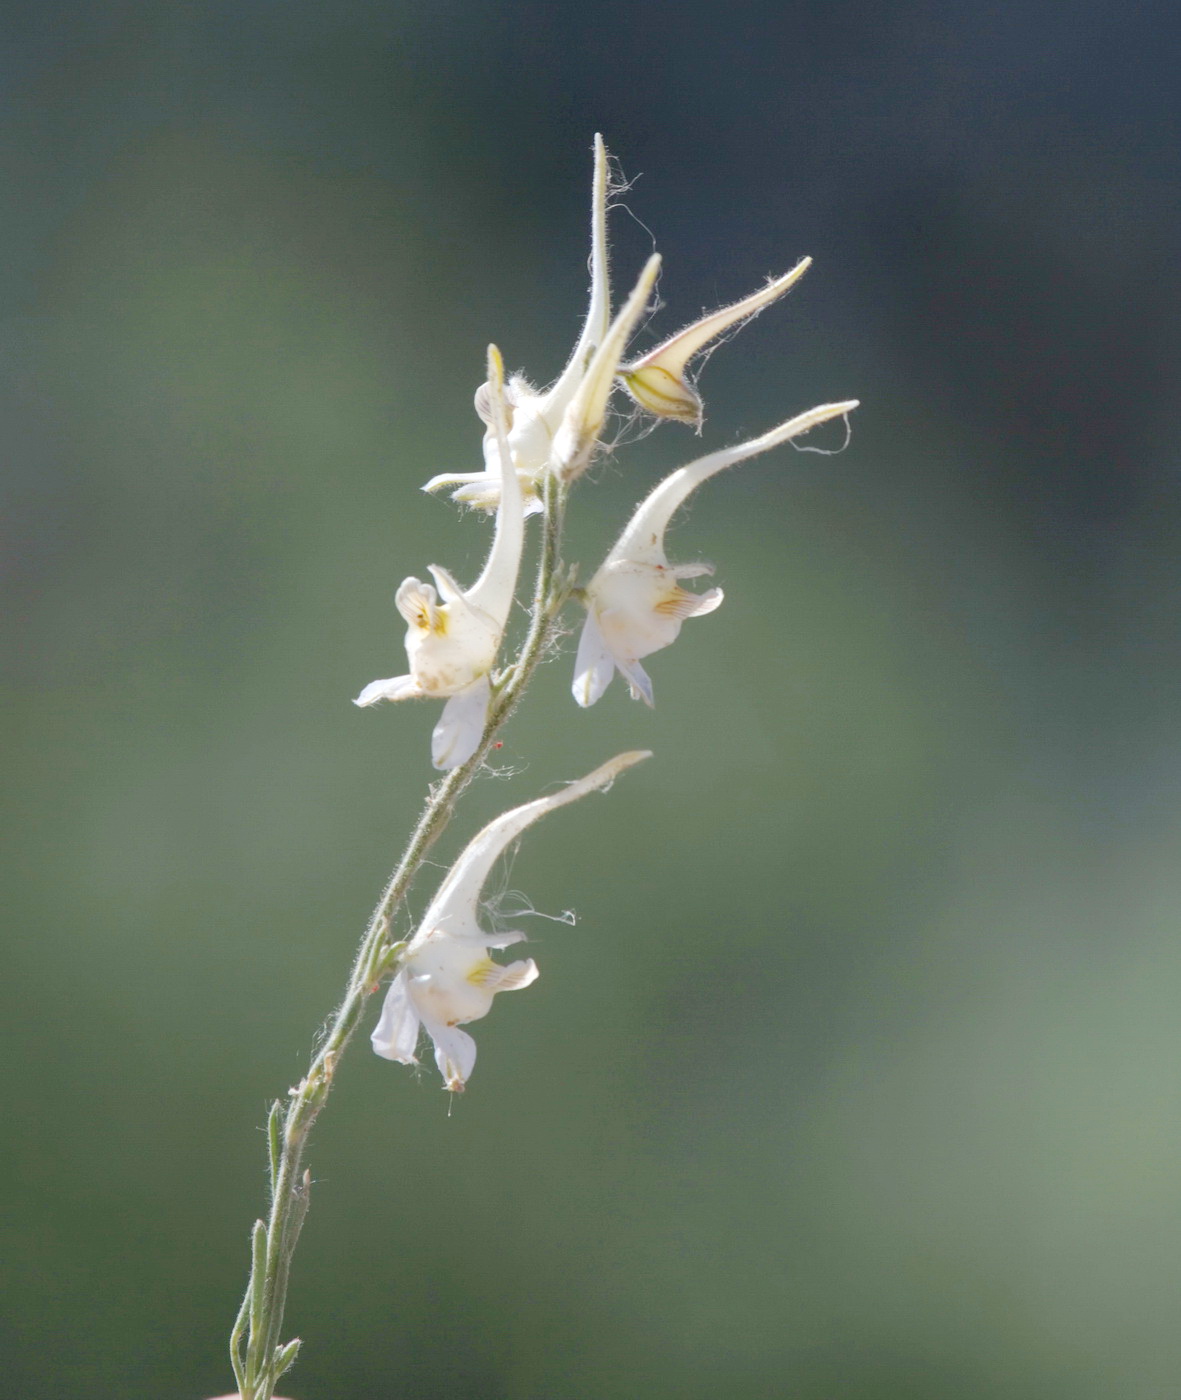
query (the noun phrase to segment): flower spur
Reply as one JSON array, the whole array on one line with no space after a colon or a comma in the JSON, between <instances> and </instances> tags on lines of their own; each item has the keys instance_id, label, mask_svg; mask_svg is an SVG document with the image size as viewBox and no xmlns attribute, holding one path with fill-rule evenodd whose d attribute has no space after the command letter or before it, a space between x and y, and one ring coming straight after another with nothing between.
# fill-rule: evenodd
<instances>
[{"instance_id":1,"label":"flower spur","mask_svg":"<svg viewBox=\"0 0 1181 1400\"><path fill-rule=\"evenodd\" d=\"M712 573L710 564L669 565L663 536L674 513L698 486L722 470L773 448L857 407L857 400L814 407L751 441L703 457L667 476L639 506L608 557L581 594L587 611L576 659L573 693L579 706L591 706L602 696L617 669L629 684L633 696L653 705L652 684L640 660L674 642L685 619L714 611L724 599L720 587L698 595L681 587L679 581Z\"/></svg>"}]
</instances>

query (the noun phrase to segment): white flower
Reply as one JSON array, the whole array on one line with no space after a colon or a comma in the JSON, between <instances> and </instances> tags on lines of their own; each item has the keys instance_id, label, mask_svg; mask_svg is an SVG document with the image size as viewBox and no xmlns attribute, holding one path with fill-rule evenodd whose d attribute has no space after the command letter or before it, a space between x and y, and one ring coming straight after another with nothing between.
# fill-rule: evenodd
<instances>
[{"instance_id":1,"label":"white flower","mask_svg":"<svg viewBox=\"0 0 1181 1400\"><path fill-rule=\"evenodd\" d=\"M475 752L484 731L491 694L491 674L512 606L524 538L523 502L515 473L509 472L503 483L494 537L484 571L470 589L464 591L448 571L434 564L428 567L438 589L413 577L405 579L395 595L396 606L408 624L405 642L411 673L369 683L354 702L365 707L381 700L432 697L448 700L432 735L432 760L438 769L450 769L466 761ZM506 432L502 362L496 347L489 347L488 361L491 432L503 444Z\"/></svg>"},{"instance_id":2,"label":"white flower","mask_svg":"<svg viewBox=\"0 0 1181 1400\"><path fill-rule=\"evenodd\" d=\"M532 959L501 965L490 959L488 952L524 940L524 933L489 934L479 927L477 912L481 891L493 865L508 845L537 819L595 790L606 789L620 773L650 755L643 751L625 752L561 791L508 811L486 826L472 841L449 872L400 959L399 971L389 986L379 1023L371 1038L376 1054L406 1064L414 1064L421 1025L434 1043L436 1063L449 1091L462 1091L477 1058L475 1041L458 1027L487 1015L496 993L530 986L540 973Z\"/></svg>"},{"instance_id":3,"label":"white flower","mask_svg":"<svg viewBox=\"0 0 1181 1400\"><path fill-rule=\"evenodd\" d=\"M549 389L540 393L521 377L514 377L507 386L508 448L525 496L527 515L541 509L540 490L544 475L552 470L568 481L585 469L596 443L626 344L647 304L661 261L653 254L618 317L611 322L606 227L608 188L608 157L601 136L596 135L592 203L591 295L589 309L580 337L563 373ZM494 437L485 436L485 471L477 473L448 473L435 476L422 489L429 491L456 485L452 499L488 511L495 509L500 495L501 472L500 449ZM487 397L483 386L476 396L476 410L484 422L489 422Z\"/></svg>"},{"instance_id":4,"label":"white flower","mask_svg":"<svg viewBox=\"0 0 1181 1400\"><path fill-rule=\"evenodd\" d=\"M727 330L753 317L789 290L809 268L812 260L806 256L790 271L742 300L707 315L685 328L639 359L621 369L618 374L627 391L640 406L656 416L688 422L700 428L703 412L701 400L686 374L688 363Z\"/></svg>"},{"instance_id":5,"label":"white flower","mask_svg":"<svg viewBox=\"0 0 1181 1400\"><path fill-rule=\"evenodd\" d=\"M653 705L652 684L639 660L673 643L685 619L714 611L724 599L718 587L699 595L680 587L680 580L712 573L712 566L702 563L674 566L667 562L663 536L673 514L697 486L720 471L764 452L858 406L855 400L815 407L751 441L708 455L670 475L640 504L621 537L582 594L588 611L577 654L572 694L583 707L596 703L618 670L630 686L632 695Z\"/></svg>"}]
</instances>

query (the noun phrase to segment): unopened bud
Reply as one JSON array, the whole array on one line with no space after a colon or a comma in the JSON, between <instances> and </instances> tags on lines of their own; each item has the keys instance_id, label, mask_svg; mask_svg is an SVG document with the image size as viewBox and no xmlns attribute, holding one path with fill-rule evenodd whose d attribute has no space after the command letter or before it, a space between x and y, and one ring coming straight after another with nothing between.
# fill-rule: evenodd
<instances>
[{"instance_id":1,"label":"unopened bud","mask_svg":"<svg viewBox=\"0 0 1181 1400\"><path fill-rule=\"evenodd\" d=\"M790 271L742 300L699 319L636 361L620 369L619 376L628 393L641 408L655 416L701 425L703 403L685 372L690 361L727 330L754 316L789 290L811 265L811 258L804 258Z\"/></svg>"},{"instance_id":2,"label":"unopened bud","mask_svg":"<svg viewBox=\"0 0 1181 1400\"><path fill-rule=\"evenodd\" d=\"M703 406L697 391L683 378L679 378L660 363L622 370L620 377L628 393L641 408L658 417L698 424L702 418Z\"/></svg>"}]
</instances>

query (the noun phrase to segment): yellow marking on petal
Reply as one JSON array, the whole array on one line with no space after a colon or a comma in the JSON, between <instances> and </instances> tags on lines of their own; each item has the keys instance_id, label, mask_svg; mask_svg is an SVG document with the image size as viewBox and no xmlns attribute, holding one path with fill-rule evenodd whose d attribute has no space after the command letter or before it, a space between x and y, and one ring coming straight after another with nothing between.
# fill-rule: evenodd
<instances>
[{"instance_id":1,"label":"yellow marking on petal","mask_svg":"<svg viewBox=\"0 0 1181 1400\"><path fill-rule=\"evenodd\" d=\"M478 987L483 986L491 974L498 966L492 959L486 957L474 965L466 975L466 980Z\"/></svg>"},{"instance_id":2,"label":"yellow marking on petal","mask_svg":"<svg viewBox=\"0 0 1181 1400\"><path fill-rule=\"evenodd\" d=\"M441 606L433 600L433 591L414 590L399 593L398 606L409 625L424 633L442 635L447 631L447 609L445 604Z\"/></svg>"},{"instance_id":3,"label":"yellow marking on petal","mask_svg":"<svg viewBox=\"0 0 1181 1400\"><path fill-rule=\"evenodd\" d=\"M445 609L423 601L415 610L414 625L424 632L439 636L444 635L447 630L447 615Z\"/></svg>"},{"instance_id":4,"label":"yellow marking on petal","mask_svg":"<svg viewBox=\"0 0 1181 1400\"><path fill-rule=\"evenodd\" d=\"M686 608L694 605L697 600L697 595L678 587L673 590L669 595L654 606L654 611L664 616L674 618L683 617Z\"/></svg>"}]
</instances>

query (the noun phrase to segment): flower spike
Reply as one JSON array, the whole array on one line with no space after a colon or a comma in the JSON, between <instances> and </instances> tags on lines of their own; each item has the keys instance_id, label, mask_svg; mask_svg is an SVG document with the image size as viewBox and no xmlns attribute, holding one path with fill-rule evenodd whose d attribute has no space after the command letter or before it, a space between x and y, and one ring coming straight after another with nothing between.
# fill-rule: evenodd
<instances>
[{"instance_id":1,"label":"flower spike","mask_svg":"<svg viewBox=\"0 0 1181 1400\"><path fill-rule=\"evenodd\" d=\"M727 330L753 317L788 291L811 266L812 259L806 256L790 271L744 299L701 318L619 372L624 387L639 406L658 417L688 422L700 428L704 406L686 373L688 363Z\"/></svg>"},{"instance_id":2,"label":"flower spike","mask_svg":"<svg viewBox=\"0 0 1181 1400\"><path fill-rule=\"evenodd\" d=\"M377 1055L406 1064L415 1064L420 1027L425 1028L434 1045L436 1063L449 1091L462 1091L476 1061L476 1042L458 1027L487 1015L496 992L525 988L540 975L532 958L504 965L492 961L488 952L524 940L524 933L487 934L478 922L479 896L493 866L508 845L537 819L590 793L607 788L623 771L651 755L644 750L623 753L559 791L508 811L487 825L469 844L445 878L402 955L399 969L387 992L380 1020L371 1037Z\"/></svg>"},{"instance_id":3,"label":"flower spike","mask_svg":"<svg viewBox=\"0 0 1181 1400\"><path fill-rule=\"evenodd\" d=\"M495 532L487 562L478 580L465 592L449 572L437 565L428 566L437 588L410 576L399 587L394 602L408 625L405 641L411 674L372 682L353 702L366 707L379 701L431 697L448 700L432 735L432 761L442 771L458 766L474 754L484 731L491 694L490 676L511 611L524 539L523 500L515 471L507 470L502 480ZM489 429L489 459L499 464L509 462L502 358L495 346L488 347Z\"/></svg>"},{"instance_id":4,"label":"flower spike","mask_svg":"<svg viewBox=\"0 0 1181 1400\"><path fill-rule=\"evenodd\" d=\"M605 561L583 592L588 613L576 658L573 694L579 706L587 707L599 700L617 669L628 682L633 696L653 705L652 683L639 661L674 642L685 619L714 611L724 599L718 587L699 595L680 587L680 580L713 573L710 564L670 565L665 554L664 534L673 515L695 489L718 472L767 451L859 406L853 400L815 407L748 442L707 455L667 476L640 505Z\"/></svg>"}]
</instances>

